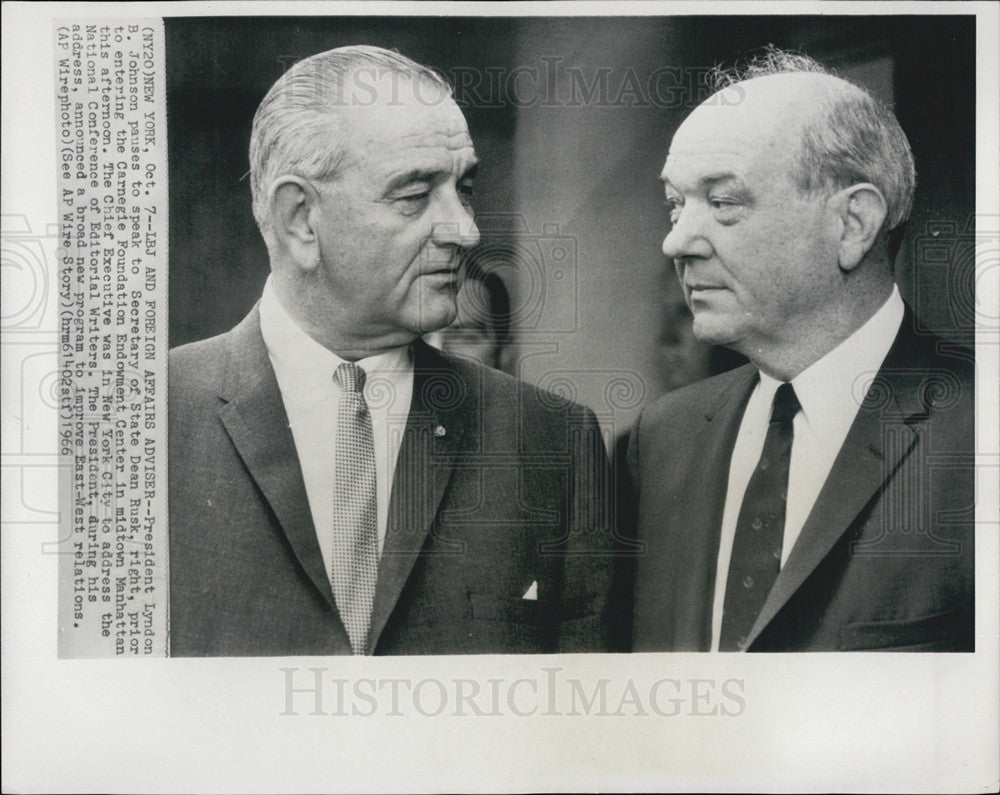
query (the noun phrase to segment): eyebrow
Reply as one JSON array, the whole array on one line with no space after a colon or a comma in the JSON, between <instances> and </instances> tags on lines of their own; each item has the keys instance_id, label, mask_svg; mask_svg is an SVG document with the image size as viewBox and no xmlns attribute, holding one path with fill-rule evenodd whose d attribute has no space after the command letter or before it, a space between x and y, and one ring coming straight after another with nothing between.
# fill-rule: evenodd
<instances>
[{"instance_id":1,"label":"eyebrow","mask_svg":"<svg viewBox=\"0 0 1000 795\"><path fill-rule=\"evenodd\" d=\"M709 174L699 178L698 183L699 188L713 187L720 183L733 182L742 187L743 183L742 179L732 172L718 172L720 173ZM675 191L680 192L666 176L664 172L660 177L665 187L669 188Z\"/></svg>"},{"instance_id":2,"label":"eyebrow","mask_svg":"<svg viewBox=\"0 0 1000 795\"><path fill-rule=\"evenodd\" d=\"M434 183L443 176L451 175L449 170L435 169L425 169L417 168L405 172L391 179L387 187L387 193L415 183ZM458 177L458 181L475 178L478 167L478 159Z\"/></svg>"}]
</instances>

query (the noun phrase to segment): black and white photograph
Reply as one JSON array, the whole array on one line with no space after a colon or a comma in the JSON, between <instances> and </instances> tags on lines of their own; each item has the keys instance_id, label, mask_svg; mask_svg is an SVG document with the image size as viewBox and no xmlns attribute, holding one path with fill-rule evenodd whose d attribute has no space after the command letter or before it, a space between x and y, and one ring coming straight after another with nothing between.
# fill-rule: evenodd
<instances>
[{"instance_id":1,"label":"black and white photograph","mask_svg":"<svg viewBox=\"0 0 1000 795\"><path fill-rule=\"evenodd\" d=\"M999 402L998 9L985 3L575 3L200 3L4 5L3 626L5 791L878 791L981 791L1000 782Z\"/></svg>"},{"instance_id":2,"label":"black and white photograph","mask_svg":"<svg viewBox=\"0 0 1000 795\"><path fill-rule=\"evenodd\" d=\"M166 24L171 152L171 345L234 327L199 343L177 345L170 361L170 641L172 654L495 653L561 651L971 651L974 647L974 369L970 222L974 215L974 26L972 18L867 20L809 16L798 19L425 20L346 26L339 21L171 20ZM493 347L508 346L508 379L451 357L462 343L493 364ZM594 410L623 454L614 466L623 492L614 501ZM364 397L340 419L345 362L362 382ZM935 89L952 110L947 130L937 125ZM954 247L943 264L919 262L946 244ZM478 273L492 277L502 297L492 304ZM524 240L522 232L549 228L555 240ZM476 215L510 224L480 232ZM346 44L311 54L314 40ZM930 480L935 458L951 464ZM662 55L674 36L689 44ZM929 225L953 231L927 239Z\"/></svg>"}]
</instances>

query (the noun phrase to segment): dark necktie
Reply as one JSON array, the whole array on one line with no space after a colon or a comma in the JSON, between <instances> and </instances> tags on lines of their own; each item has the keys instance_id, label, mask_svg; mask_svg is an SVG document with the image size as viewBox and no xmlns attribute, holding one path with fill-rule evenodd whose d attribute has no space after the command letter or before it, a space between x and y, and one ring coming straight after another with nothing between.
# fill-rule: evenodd
<instances>
[{"instance_id":1,"label":"dark necktie","mask_svg":"<svg viewBox=\"0 0 1000 795\"><path fill-rule=\"evenodd\" d=\"M790 460L793 437L793 418L801 407L790 383L784 383L777 390L761 456L745 492L737 523L727 581L719 647L720 651L744 650L746 639L779 573L782 549Z\"/></svg>"},{"instance_id":2,"label":"dark necktie","mask_svg":"<svg viewBox=\"0 0 1000 795\"><path fill-rule=\"evenodd\" d=\"M354 654L364 654L374 600L378 564L376 494L376 480L372 424L363 393L366 377L365 371L355 363L343 363L338 368L333 378L343 391L338 408L335 459L332 560L332 582L337 608L349 636Z\"/></svg>"}]
</instances>

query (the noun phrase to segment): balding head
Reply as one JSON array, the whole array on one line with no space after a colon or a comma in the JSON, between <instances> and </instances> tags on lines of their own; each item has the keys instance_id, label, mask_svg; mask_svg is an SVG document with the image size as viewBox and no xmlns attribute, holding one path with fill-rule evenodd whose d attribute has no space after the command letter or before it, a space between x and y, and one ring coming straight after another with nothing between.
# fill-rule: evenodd
<instances>
[{"instance_id":1,"label":"balding head","mask_svg":"<svg viewBox=\"0 0 1000 795\"><path fill-rule=\"evenodd\" d=\"M692 112L675 134L661 175L672 221L662 249L673 260L694 318L694 333L704 341L726 345L748 355L762 370L787 379L819 358L869 319L892 289L891 262L899 229L911 206L914 180L908 144L892 114L862 89L822 71L817 63L789 55L790 65L771 52L766 73L755 68L724 86ZM793 71L775 70L780 64L796 67Z\"/></svg>"},{"instance_id":2,"label":"balding head","mask_svg":"<svg viewBox=\"0 0 1000 795\"><path fill-rule=\"evenodd\" d=\"M741 71L719 72L715 79L717 92L691 115L709 111L725 103L749 118L761 115L777 136L796 148L796 180L805 192L834 191L861 182L871 183L880 190L886 200L887 210L883 233L899 229L911 212L915 187L915 168L909 143L892 111L862 88L827 72L823 66L807 56L770 49ZM890 259L894 258L899 241L890 246Z\"/></svg>"}]
</instances>

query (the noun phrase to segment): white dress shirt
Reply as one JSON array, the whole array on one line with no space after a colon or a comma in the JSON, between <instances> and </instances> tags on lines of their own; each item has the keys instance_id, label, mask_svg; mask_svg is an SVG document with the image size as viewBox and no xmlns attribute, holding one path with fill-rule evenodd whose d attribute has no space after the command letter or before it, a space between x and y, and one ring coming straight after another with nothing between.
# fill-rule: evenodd
<instances>
[{"instance_id":1,"label":"white dress shirt","mask_svg":"<svg viewBox=\"0 0 1000 795\"><path fill-rule=\"evenodd\" d=\"M781 561L784 565L832 467L866 394L893 342L902 322L905 307L895 285L890 297L868 321L830 352L791 380L801 408L793 420L793 434ZM722 524L714 593L712 627L712 650L718 652L728 574L738 518L747 486L761 455L769 423L774 396L781 382L761 372L759 379L748 401L732 453Z\"/></svg>"},{"instance_id":2,"label":"white dress shirt","mask_svg":"<svg viewBox=\"0 0 1000 795\"><path fill-rule=\"evenodd\" d=\"M332 535L337 411L342 392L332 377L344 360L315 341L299 327L282 307L269 278L260 301L261 330L290 424L312 517L328 578L332 577ZM409 412L413 386L413 365L409 345L392 349L356 362L367 374L364 393L372 421L376 476L378 545L381 554L387 529L388 511L395 468Z\"/></svg>"}]
</instances>

